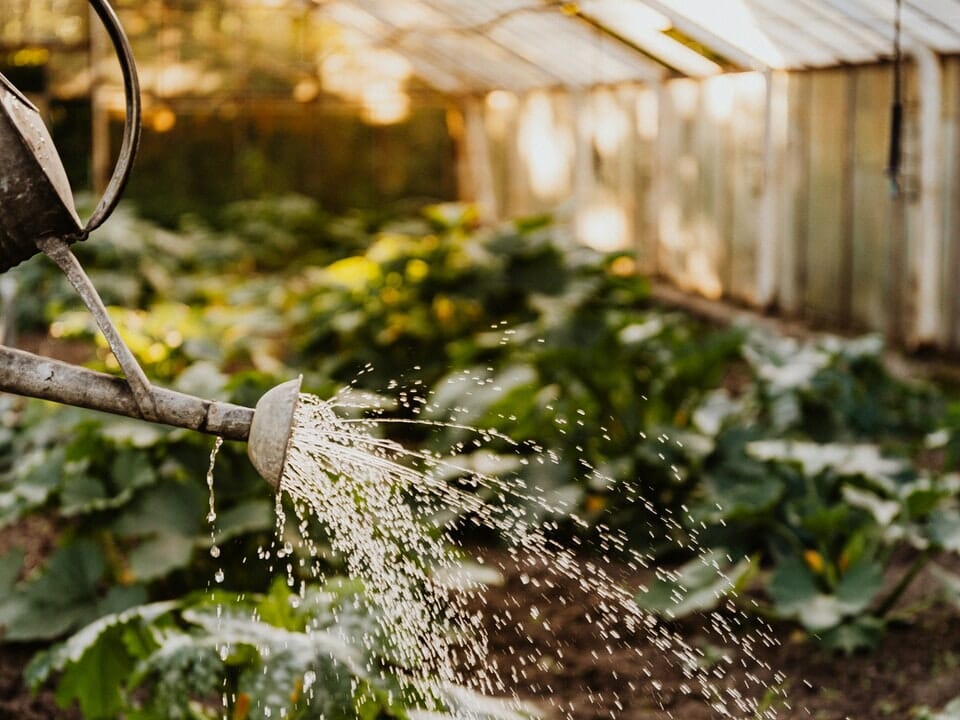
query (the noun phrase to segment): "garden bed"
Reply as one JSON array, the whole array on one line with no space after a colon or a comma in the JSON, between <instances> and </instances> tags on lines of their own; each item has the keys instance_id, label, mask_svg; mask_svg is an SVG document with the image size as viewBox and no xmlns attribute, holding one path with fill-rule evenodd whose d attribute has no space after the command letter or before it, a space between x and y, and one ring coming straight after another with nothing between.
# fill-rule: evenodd
<instances>
[{"instance_id":1,"label":"garden bed","mask_svg":"<svg viewBox=\"0 0 960 720\"><path fill-rule=\"evenodd\" d=\"M939 582L927 573L920 576L904 603L915 610L893 624L875 651L850 655L830 652L789 624L774 624L775 647L760 646L757 659L768 667L749 662L731 667L725 682L743 688L746 673L755 673L773 687L782 687L786 696L775 699L776 717L785 720L881 720L931 717L923 713L941 708L955 696L960 685L960 613L955 606L940 600ZM631 649L607 655L605 641L584 618L584 611L598 613L601 599L582 591L572 582L556 589L555 594L579 599L582 605L558 607L545 603L541 588L522 581L520 572L506 573L504 585L488 589L485 601L492 607L538 607L574 650L565 666L527 665L524 681L515 687L520 697L545 706L574 707L571 717L581 720L615 717L630 720L678 719L695 720L719 717L701 696L684 694L680 688L689 682L675 662L637 635L631 637ZM511 633L491 629L490 660L507 666L513 656L509 648L518 641ZM692 618L677 625L682 636L693 645L709 641L697 618ZM548 655L552 634L540 632L543 623L527 623L522 631L540 642ZM649 576L623 569L618 579L628 588L649 582ZM496 553L490 561L515 569L510 560ZM773 676L778 670L787 676L780 686ZM619 696L623 711L614 706L615 694ZM628 680L637 684L633 692L627 686ZM552 694L541 690L549 684ZM588 701L588 693L600 701Z\"/></svg>"},{"instance_id":2,"label":"garden bed","mask_svg":"<svg viewBox=\"0 0 960 720\"><path fill-rule=\"evenodd\" d=\"M944 706L960 688L960 611L941 598L939 581L924 572L903 601L913 611L893 623L876 651L849 656L828 652L791 625L777 624L774 629L779 645L761 648L758 658L767 668L751 663L733 666L725 682L742 687L749 672L776 687L775 671L785 673L785 698L776 701L777 717L783 720L879 720L933 717L924 713ZM555 635L542 630L546 619L572 649L565 664L527 664L523 681L513 686L520 698L548 710L547 717L565 717L549 708L559 706L569 710L574 720L588 720L613 717L629 720L681 719L696 720L718 717L701 696L680 691L686 680L678 665L639 635L629 636L629 647L610 655L605 650L607 643L584 618L584 612L601 612L598 596L581 591L575 581L550 576L556 587L553 594L578 601L562 607L545 602L542 588L525 580L530 568L519 569L505 552L490 549L477 551L493 566L502 568L503 584L489 587L477 608L492 613L538 606L543 612L540 622L518 625L518 633L490 627L489 660L507 668L515 659L511 648L521 630L549 658ZM21 720L80 720L79 711L59 709L49 686L34 695L25 688L20 674L39 645L0 645L0 717ZM8 529L0 540L15 542L36 554L49 546L53 531L49 524L33 521ZM707 638L695 618L678 624L681 635L695 646ZM621 565L616 571L618 581L627 588L650 582L649 573L636 573ZM637 685L633 692L626 686L629 680ZM613 705L617 696L624 709Z\"/></svg>"},{"instance_id":3,"label":"garden bed","mask_svg":"<svg viewBox=\"0 0 960 720\"><path fill-rule=\"evenodd\" d=\"M501 509L551 524L560 542L575 546L613 529L659 574L620 577L638 602L696 646L703 641L703 615L727 603L726 578L751 602L744 624L772 621L780 644L762 650L759 664L736 665L724 681L742 687L753 671L787 691L792 710L781 706L778 718L922 718L922 708L942 709L960 687L957 613L941 596L960 581L956 559L960 543L960 405L940 388L887 372L880 338L791 337L740 323L720 327L659 305L628 255L600 255L570 244L541 219L480 231L461 208L436 208L386 228L321 217L309 202L293 200L232 207L227 230L194 226L173 234L131 217L132 230L79 247L151 380L192 394L253 406L268 388L303 372L305 389L330 398L349 386L384 410L345 410L389 421L375 430L400 447L453 459L444 481ZM279 687L270 712L309 717L296 687L321 659L267 661L259 643L311 642L304 629L320 617L334 635L336 608L363 593L326 546L304 559L304 568L318 557L338 585L319 585L303 571L313 604L298 613L281 567L251 561L275 541L274 501L237 443L225 443L215 464L216 519L211 527L206 483L211 437L4 397L0 438L0 620L4 628L0 717L62 717L49 690L32 699L17 678L32 651L72 635L72 651L54 650L34 665L33 681L60 682L61 700L79 699L88 718L161 717L193 700L190 717L219 718L221 693L227 693L230 717L261 719L272 715L248 704ZM525 697L537 687L579 717L710 717L706 699L681 691L682 670L638 635L623 653L605 654L605 643L583 619L562 612L548 620L576 650L567 666L533 662L517 692ZM20 327L32 348L109 370L111 359L70 289L42 263L21 267ZM386 637L378 647L345 648L387 673L351 684L336 707L362 706L363 716L404 715ZM536 590L505 562L505 584L487 592L490 610L541 604ZM913 561L929 552L955 573L944 581L925 566L911 584ZM232 613L235 653L220 657L219 610ZM590 607L602 601L555 575L571 606ZM490 662L507 663L508 634L493 631ZM446 519L465 534L471 527L466 507L453 507ZM206 591L221 569L228 578L220 595ZM628 697L622 678L647 674ZM161 652L172 636L185 652ZM479 543L493 533L457 537Z\"/></svg>"}]
</instances>

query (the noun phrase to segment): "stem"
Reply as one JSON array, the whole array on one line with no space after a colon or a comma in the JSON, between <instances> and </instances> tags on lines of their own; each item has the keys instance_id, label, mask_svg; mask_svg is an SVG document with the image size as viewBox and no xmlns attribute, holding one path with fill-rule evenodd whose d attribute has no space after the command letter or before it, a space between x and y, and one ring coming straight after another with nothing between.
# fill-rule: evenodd
<instances>
[{"instance_id":1,"label":"stem","mask_svg":"<svg viewBox=\"0 0 960 720\"><path fill-rule=\"evenodd\" d=\"M915 578L923 567L931 558L931 551L927 548L919 554L909 568L878 606L875 614L879 618L883 618L893 607L906 589Z\"/></svg>"}]
</instances>

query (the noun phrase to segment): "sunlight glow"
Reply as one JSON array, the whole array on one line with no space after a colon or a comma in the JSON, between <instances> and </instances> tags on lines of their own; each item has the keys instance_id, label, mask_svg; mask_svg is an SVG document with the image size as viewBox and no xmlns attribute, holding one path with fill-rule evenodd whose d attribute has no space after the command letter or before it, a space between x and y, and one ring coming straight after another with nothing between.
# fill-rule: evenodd
<instances>
[{"instance_id":1,"label":"sunlight glow","mask_svg":"<svg viewBox=\"0 0 960 720\"><path fill-rule=\"evenodd\" d=\"M647 141L652 141L657 137L659 130L659 99L656 91L649 88L644 88L639 91L636 101L636 129L640 138Z\"/></svg>"},{"instance_id":2,"label":"sunlight glow","mask_svg":"<svg viewBox=\"0 0 960 720\"><path fill-rule=\"evenodd\" d=\"M685 16L714 35L773 69L782 69L785 64L785 59L773 40L766 34L757 20L748 0L725 0L721 2L714 0L663 0L665 4L671 6L676 12Z\"/></svg>"},{"instance_id":3,"label":"sunlight glow","mask_svg":"<svg viewBox=\"0 0 960 720\"><path fill-rule=\"evenodd\" d=\"M406 83L413 73L411 63L401 55L392 51L361 46L340 49L324 57L321 63L321 76L324 89L360 105L364 120L370 124L383 125L401 122L410 115L410 99L405 89Z\"/></svg>"},{"instance_id":4,"label":"sunlight glow","mask_svg":"<svg viewBox=\"0 0 960 720\"><path fill-rule=\"evenodd\" d=\"M672 27L671 21L664 15L636 0L586 0L582 5L583 12L608 27L615 28L617 33L655 57L686 75L700 78L721 73L721 66L663 33Z\"/></svg>"},{"instance_id":5,"label":"sunlight glow","mask_svg":"<svg viewBox=\"0 0 960 720\"><path fill-rule=\"evenodd\" d=\"M565 128L556 118L550 96L545 93L535 93L527 99L519 120L518 139L520 156L524 161L529 174L532 189L541 198L556 198L569 190L574 150L574 143L569 127Z\"/></svg>"},{"instance_id":6,"label":"sunlight glow","mask_svg":"<svg viewBox=\"0 0 960 720\"><path fill-rule=\"evenodd\" d=\"M681 118L688 119L693 117L697 110L697 106L701 87L700 83L694 80L684 78L670 81L667 85L668 90L672 99L677 113Z\"/></svg>"},{"instance_id":7,"label":"sunlight glow","mask_svg":"<svg viewBox=\"0 0 960 720\"><path fill-rule=\"evenodd\" d=\"M605 157L613 157L620 151L621 147L629 132L629 121L627 116L613 91L600 91L594 96L592 112L590 118L594 143L599 153Z\"/></svg>"},{"instance_id":8,"label":"sunlight glow","mask_svg":"<svg viewBox=\"0 0 960 720\"><path fill-rule=\"evenodd\" d=\"M612 252L626 248L629 242L628 219L624 207L616 199L605 194L601 194L594 198L578 213L576 221L576 231L579 241L600 252Z\"/></svg>"},{"instance_id":9,"label":"sunlight glow","mask_svg":"<svg viewBox=\"0 0 960 720\"><path fill-rule=\"evenodd\" d=\"M721 298L723 294L723 285L711 259L705 250L697 249L690 253L687 259L687 266L688 280L694 289L706 298L715 300Z\"/></svg>"}]
</instances>

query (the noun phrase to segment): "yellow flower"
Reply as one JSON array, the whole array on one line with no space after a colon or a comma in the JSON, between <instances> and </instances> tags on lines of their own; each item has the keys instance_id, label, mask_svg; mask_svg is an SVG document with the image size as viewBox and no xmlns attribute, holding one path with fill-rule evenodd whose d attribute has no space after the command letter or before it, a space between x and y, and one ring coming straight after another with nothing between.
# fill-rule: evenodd
<instances>
[{"instance_id":1,"label":"yellow flower","mask_svg":"<svg viewBox=\"0 0 960 720\"><path fill-rule=\"evenodd\" d=\"M591 495L586 498L585 505L585 510L589 513L595 513L603 510L606 504L605 500L602 496L596 495Z\"/></svg>"},{"instance_id":2,"label":"yellow flower","mask_svg":"<svg viewBox=\"0 0 960 720\"><path fill-rule=\"evenodd\" d=\"M233 709L232 720L246 720L249 714L250 702L250 698L248 694L242 692L238 694L236 702Z\"/></svg>"},{"instance_id":3,"label":"yellow flower","mask_svg":"<svg viewBox=\"0 0 960 720\"><path fill-rule=\"evenodd\" d=\"M421 259L415 258L408 261L405 268L406 278L412 282L419 282L428 276L430 268L427 262Z\"/></svg>"},{"instance_id":4,"label":"yellow flower","mask_svg":"<svg viewBox=\"0 0 960 720\"><path fill-rule=\"evenodd\" d=\"M447 325L453 320L456 314L456 305L450 298L444 295L439 295L434 298L432 305L434 314L441 325Z\"/></svg>"},{"instance_id":5,"label":"yellow flower","mask_svg":"<svg viewBox=\"0 0 960 720\"><path fill-rule=\"evenodd\" d=\"M824 561L822 555L818 552L814 550L806 550L803 555L804 560L809 568L816 573L822 573L824 566Z\"/></svg>"},{"instance_id":6,"label":"yellow flower","mask_svg":"<svg viewBox=\"0 0 960 720\"><path fill-rule=\"evenodd\" d=\"M380 269L378 265L363 257L355 256L340 260L327 267L327 272L333 281L340 285L352 290L362 290L380 277Z\"/></svg>"}]
</instances>

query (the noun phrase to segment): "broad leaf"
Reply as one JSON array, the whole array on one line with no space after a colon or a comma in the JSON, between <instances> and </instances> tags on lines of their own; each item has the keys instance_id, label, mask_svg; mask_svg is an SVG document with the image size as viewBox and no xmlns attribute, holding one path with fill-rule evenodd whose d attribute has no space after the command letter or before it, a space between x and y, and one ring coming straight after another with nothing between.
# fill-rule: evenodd
<instances>
[{"instance_id":1,"label":"broad leaf","mask_svg":"<svg viewBox=\"0 0 960 720\"><path fill-rule=\"evenodd\" d=\"M275 513L273 503L263 499L256 499L244 502L218 513L215 523L215 540L217 544L221 544L233 538L250 533L269 531L275 526Z\"/></svg>"},{"instance_id":2,"label":"broad leaf","mask_svg":"<svg viewBox=\"0 0 960 720\"><path fill-rule=\"evenodd\" d=\"M883 586L883 568L879 563L869 560L861 560L847 569L836 586L835 593L839 601L843 603L846 614L853 615L861 612L866 609Z\"/></svg>"},{"instance_id":3,"label":"broad leaf","mask_svg":"<svg viewBox=\"0 0 960 720\"><path fill-rule=\"evenodd\" d=\"M163 577L176 570L186 567L190 563L197 543L195 538L172 533L158 533L143 541L132 550L129 555L130 570L137 581L147 582Z\"/></svg>"},{"instance_id":4,"label":"broad leaf","mask_svg":"<svg viewBox=\"0 0 960 720\"><path fill-rule=\"evenodd\" d=\"M820 637L826 646L843 652L849 656L858 651L874 648L879 642L885 629L885 623L882 619L870 616L859 616L847 620L837 626L823 632Z\"/></svg>"},{"instance_id":5,"label":"broad leaf","mask_svg":"<svg viewBox=\"0 0 960 720\"><path fill-rule=\"evenodd\" d=\"M788 615L794 614L798 609L811 600L819 593L819 589L812 573L799 557L789 556L778 563L769 581L767 588L779 612Z\"/></svg>"},{"instance_id":6,"label":"broad leaf","mask_svg":"<svg viewBox=\"0 0 960 720\"><path fill-rule=\"evenodd\" d=\"M752 562L747 558L735 564L728 561L723 551L713 551L694 559L674 571L658 573L658 578L648 589L639 593L635 598L638 605L644 609L672 618L679 618L698 612L711 610L717 607L722 599L734 590L752 568Z\"/></svg>"},{"instance_id":7,"label":"broad leaf","mask_svg":"<svg viewBox=\"0 0 960 720\"><path fill-rule=\"evenodd\" d=\"M166 602L140 606L123 612L107 615L90 624L61 644L36 656L25 670L25 682L35 690L54 673L59 672L61 676L56 693L57 703L66 708L76 700L87 720L104 720L116 718L124 707L122 691L133 669L136 658L130 651L130 646L125 637L125 627L133 622L152 622L176 608L176 603Z\"/></svg>"},{"instance_id":8,"label":"broad leaf","mask_svg":"<svg viewBox=\"0 0 960 720\"><path fill-rule=\"evenodd\" d=\"M80 541L59 549L51 556L42 572L17 585L7 598L0 603L0 623L4 628L3 638L8 641L50 640L105 614L145 600L143 590L137 586L113 588L102 598L100 594L100 584L105 568L105 560L99 548L91 542Z\"/></svg>"},{"instance_id":9,"label":"broad leaf","mask_svg":"<svg viewBox=\"0 0 960 720\"><path fill-rule=\"evenodd\" d=\"M960 514L953 510L940 510L931 514L928 526L928 534L930 539L936 547L955 552L960 551Z\"/></svg>"},{"instance_id":10,"label":"broad leaf","mask_svg":"<svg viewBox=\"0 0 960 720\"><path fill-rule=\"evenodd\" d=\"M24 552L22 548L14 547L9 550L0 557L0 604L2 604L10 595L22 569L24 556Z\"/></svg>"}]
</instances>

